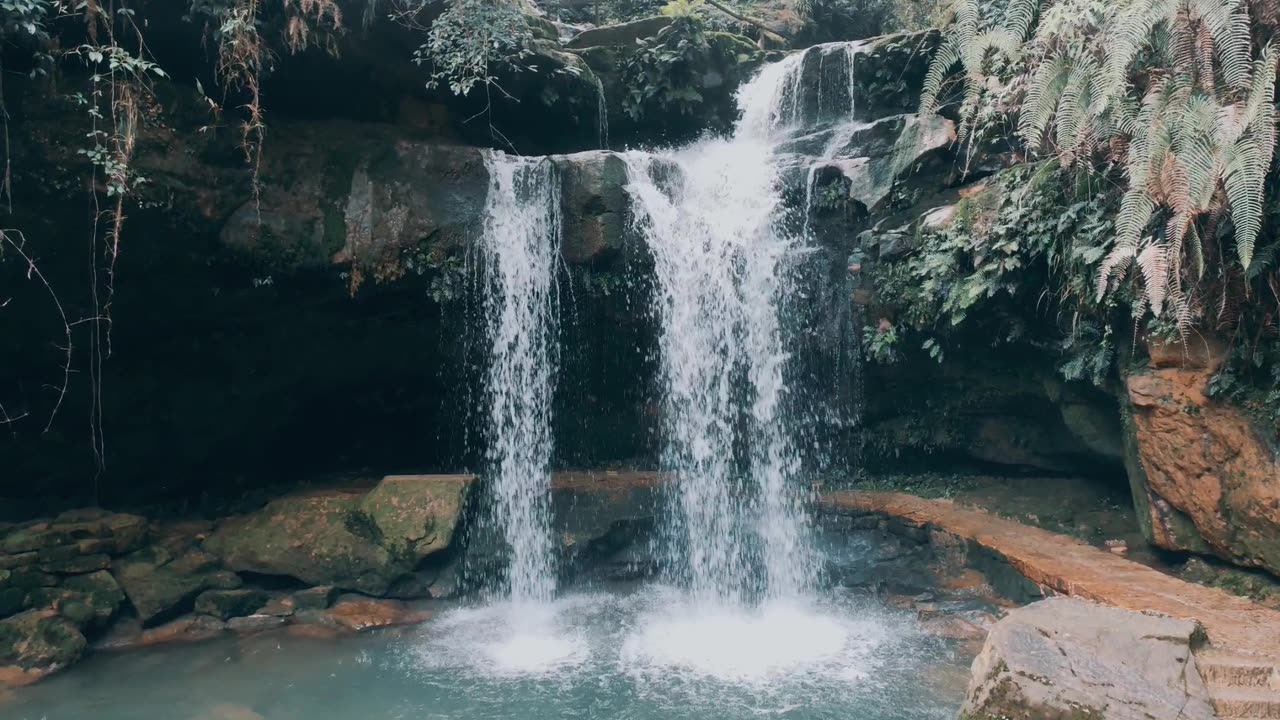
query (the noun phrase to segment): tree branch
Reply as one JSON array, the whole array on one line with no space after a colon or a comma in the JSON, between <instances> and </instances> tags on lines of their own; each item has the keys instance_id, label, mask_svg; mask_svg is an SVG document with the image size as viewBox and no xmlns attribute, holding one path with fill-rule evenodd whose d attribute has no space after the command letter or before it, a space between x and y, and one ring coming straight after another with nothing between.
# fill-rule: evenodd
<instances>
[{"instance_id":1,"label":"tree branch","mask_svg":"<svg viewBox=\"0 0 1280 720\"><path fill-rule=\"evenodd\" d=\"M740 14L721 3L716 0L706 0L707 3L724 13L742 22L746 23L785 40L793 40L793 37L786 33L768 27L761 22Z\"/></svg>"}]
</instances>

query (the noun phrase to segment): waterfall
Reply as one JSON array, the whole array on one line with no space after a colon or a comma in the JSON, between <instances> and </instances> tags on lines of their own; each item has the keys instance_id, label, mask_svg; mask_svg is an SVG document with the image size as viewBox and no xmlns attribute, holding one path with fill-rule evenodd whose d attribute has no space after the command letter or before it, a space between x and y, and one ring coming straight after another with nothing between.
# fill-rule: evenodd
<instances>
[{"instance_id":1,"label":"waterfall","mask_svg":"<svg viewBox=\"0 0 1280 720\"><path fill-rule=\"evenodd\" d=\"M598 144L601 149L607 149L609 144L608 133L608 120L607 99L604 86L599 76L594 76L597 96L597 126Z\"/></svg>"},{"instance_id":2,"label":"waterfall","mask_svg":"<svg viewBox=\"0 0 1280 720\"><path fill-rule=\"evenodd\" d=\"M754 598L786 598L803 594L812 584L817 567L799 483L800 457L787 406L790 394L781 306L790 289L785 270L789 258L806 250L807 218L800 233L782 205L781 175L790 157L777 146L831 114L852 123L854 44L822 46L767 66L738 92L740 119L731 138L704 140L678 150L658 154L626 153L636 229L645 237L656 267L655 313L661 325L659 342L666 421L663 465L676 477L674 512L668 528L672 548L668 562L685 576L695 597L704 602L739 604ZM804 93L805 75L816 70L820 84L827 55L839 55L843 82L835 84L840 92ZM837 149L849 133L837 131L826 145Z\"/></svg>"},{"instance_id":3,"label":"waterfall","mask_svg":"<svg viewBox=\"0 0 1280 720\"><path fill-rule=\"evenodd\" d=\"M558 366L558 301L554 279L560 251L561 227L559 181L552 162L544 158L524 158L493 151L484 157L490 180L485 209L482 247L483 299L490 352L486 378L487 422L487 470L494 494L493 521L500 531L509 552L507 579L511 599L516 603L549 601L556 591L549 503L550 464L552 451L551 406Z\"/></svg>"}]
</instances>

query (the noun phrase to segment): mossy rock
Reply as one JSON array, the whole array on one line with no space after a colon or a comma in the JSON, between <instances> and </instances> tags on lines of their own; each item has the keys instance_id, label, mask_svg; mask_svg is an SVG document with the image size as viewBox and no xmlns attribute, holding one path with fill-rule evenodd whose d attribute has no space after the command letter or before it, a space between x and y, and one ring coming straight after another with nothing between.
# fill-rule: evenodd
<instances>
[{"instance_id":1,"label":"mossy rock","mask_svg":"<svg viewBox=\"0 0 1280 720\"><path fill-rule=\"evenodd\" d=\"M652 36L672 24L672 19L665 16L653 16L616 24L607 25L582 31L565 43L565 47L572 50L580 50L598 47L632 47L641 39Z\"/></svg>"},{"instance_id":2,"label":"mossy rock","mask_svg":"<svg viewBox=\"0 0 1280 720\"><path fill-rule=\"evenodd\" d=\"M212 616L224 620L251 615L264 606L269 599L266 593L255 589L234 589L230 590L207 590L195 599L195 612Z\"/></svg>"},{"instance_id":3,"label":"mossy rock","mask_svg":"<svg viewBox=\"0 0 1280 720\"><path fill-rule=\"evenodd\" d=\"M55 607L59 613L81 627L101 627L107 624L126 599L122 588L110 573L104 570L88 574L69 577L64 580L61 587L44 590L38 594L52 599L51 607ZM32 593L34 605L37 593Z\"/></svg>"},{"instance_id":4,"label":"mossy rock","mask_svg":"<svg viewBox=\"0 0 1280 720\"><path fill-rule=\"evenodd\" d=\"M207 586L209 577L214 571L209 555L199 552L189 552L176 558L161 546L149 546L120 559L114 566L112 573L137 612L144 625L187 602Z\"/></svg>"},{"instance_id":5,"label":"mossy rock","mask_svg":"<svg viewBox=\"0 0 1280 720\"><path fill-rule=\"evenodd\" d=\"M233 571L292 577L312 585L330 584L372 594L382 594L396 577L408 570L382 546L358 513L360 496L345 492L280 498L270 503L260 511L224 522L204 543L205 548L219 557Z\"/></svg>"},{"instance_id":6,"label":"mossy rock","mask_svg":"<svg viewBox=\"0 0 1280 720\"><path fill-rule=\"evenodd\" d=\"M51 611L45 610L32 610L0 621L0 666L16 667L25 672L44 674L56 671L78 659L87 646L87 641L73 623Z\"/></svg>"},{"instance_id":7,"label":"mossy rock","mask_svg":"<svg viewBox=\"0 0 1280 720\"><path fill-rule=\"evenodd\" d=\"M291 598L297 611L316 610L323 610L329 608L336 600L340 594L339 589L331 586L319 586L298 591L292 594Z\"/></svg>"},{"instance_id":8,"label":"mossy rock","mask_svg":"<svg viewBox=\"0 0 1280 720\"><path fill-rule=\"evenodd\" d=\"M475 479L472 475L448 476L388 476L360 501L359 510L369 517L380 533L383 545L394 554L408 558L415 564L430 555L448 547L461 517L467 494Z\"/></svg>"},{"instance_id":9,"label":"mossy rock","mask_svg":"<svg viewBox=\"0 0 1280 720\"><path fill-rule=\"evenodd\" d=\"M260 511L224 522L205 543L205 548L219 556L227 567L237 571L292 577L310 585L329 585L373 595L384 595L397 579L410 573L422 559L449 546L461 516L466 494L473 480L472 476L389 476L365 496L339 492L286 497L273 501Z\"/></svg>"}]
</instances>

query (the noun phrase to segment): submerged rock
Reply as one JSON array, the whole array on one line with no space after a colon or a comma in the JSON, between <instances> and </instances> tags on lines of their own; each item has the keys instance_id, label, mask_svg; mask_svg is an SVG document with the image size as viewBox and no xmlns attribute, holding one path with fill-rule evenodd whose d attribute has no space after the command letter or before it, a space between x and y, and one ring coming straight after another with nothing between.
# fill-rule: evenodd
<instances>
[{"instance_id":1,"label":"submerged rock","mask_svg":"<svg viewBox=\"0 0 1280 720\"><path fill-rule=\"evenodd\" d=\"M321 611L309 611L305 613L299 613L299 620L349 632L355 632L384 627L422 623L432 616L432 612L416 609L406 603L394 600L369 598L357 595L349 595L341 598L331 608Z\"/></svg>"},{"instance_id":2,"label":"submerged rock","mask_svg":"<svg viewBox=\"0 0 1280 720\"><path fill-rule=\"evenodd\" d=\"M1196 622L1128 611L1068 598L1051 598L1011 612L992 628L982 651L973 664L971 682L962 718L1007 718L1011 720L1076 720L1087 718L1114 720L1212 720L1215 716L1192 651L1202 640L1202 631Z\"/></svg>"},{"instance_id":3,"label":"submerged rock","mask_svg":"<svg viewBox=\"0 0 1280 720\"><path fill-rule=\"evenodd\" d=\"M421 560L450 546L473 476L388 476L366 495L338 492L293 496L275 500L260 511L226 521L205 541L205 547L233 570L291 577L312 585L332 586L373 595L385 595L397 580L412 573Z\"/></svg>"},{"instance_id":4,"label":"submerged rock","mask_svg":"<svg viewBox=\"0 0 1280 720\"><path fill-rule=\"evenodd\" d=\"M194 716L191 720L265 720L264 716L243 705L227 703L218 703Z\"/></svg>"}]
</instances>

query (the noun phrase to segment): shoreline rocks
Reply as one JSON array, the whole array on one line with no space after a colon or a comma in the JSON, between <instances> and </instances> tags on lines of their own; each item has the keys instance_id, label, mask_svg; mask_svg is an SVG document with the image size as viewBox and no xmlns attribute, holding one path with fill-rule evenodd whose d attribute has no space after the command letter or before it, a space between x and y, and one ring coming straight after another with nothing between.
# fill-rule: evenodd
<instances>
[{"instance_id":1,"label":"shoreline rocks","mask_svg":"<svg viewBox=\"0 0 1280 720\"><path fill-rule=\"evenodd\" d=\"M1084 718L1115 720L1212 720L1216 718L1206 686L1198 670L1193 652L1204 640L1204 631L1193 621L1130 611L1057 596L1012 611L993 627L973 667L973 675L961 717L970 719L1005 718L1012 720L1076 720Z\"/></svg>"},{"instance_id":2,"label":"shoreline rocks","mask_svg":"<svg viewBox=\"0 0 1280 720\"><path fill-rule=\"evenodd\" d=\"M423 559L450 546L475 476L389 476L365 495L339 491L285 497L272 501L262 510L223 522L203 545L233 571L294 578L309 585L328 585L376 596L387 594L398 580L411 575Z\"/></svg>"}]
</instances>

